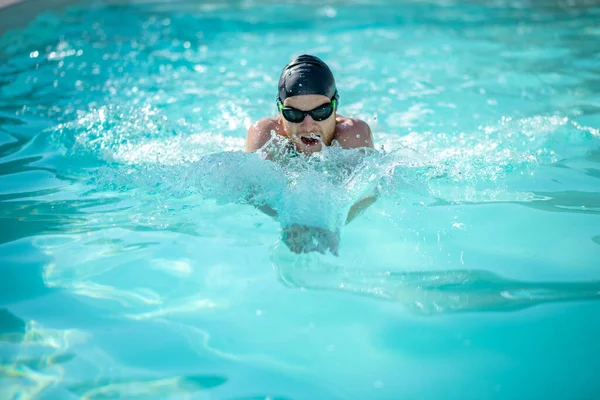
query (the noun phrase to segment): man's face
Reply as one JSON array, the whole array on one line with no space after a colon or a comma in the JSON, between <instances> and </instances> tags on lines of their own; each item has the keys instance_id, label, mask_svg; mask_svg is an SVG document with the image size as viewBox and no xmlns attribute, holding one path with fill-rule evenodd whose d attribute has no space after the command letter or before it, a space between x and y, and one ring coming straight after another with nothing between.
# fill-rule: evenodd
<instances>
[{"instance_id":1,"label":"man's face","mask_svg":"<svg viewBox=\"0 0 600 400\"><path fill-rule=\"evenodd\" d=\"M310 154L321 150L323 145L330 145L334 136L336 124L336 114L335 109L329 117L321 121L314 120L310 115L306 115L303 121L297 123L291 122L282 117L285 129L292 143L296 146L297 150L306 154ZM321 95L299 95L286 98L283 104L286 107L291 107L298 110L308 111L330 103L331 101L328 97Z\"/></svg>"}]
</instances>

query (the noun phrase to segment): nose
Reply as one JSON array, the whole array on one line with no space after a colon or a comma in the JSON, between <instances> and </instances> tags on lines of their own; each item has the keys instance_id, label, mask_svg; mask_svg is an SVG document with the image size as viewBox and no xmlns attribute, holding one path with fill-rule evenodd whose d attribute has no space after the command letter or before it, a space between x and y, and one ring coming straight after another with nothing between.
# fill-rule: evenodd
<instances>
[{"instance_id":1,"label":"nose","mask_svg":"<svg viewBox=\"0 0 600 400\"><path fill-rule=\"evenodd\" d=\"M302 122L303 125L311 125L316 124L316 122L308 113L308 116L307 114Z\"/></svg>"}]
</instances>

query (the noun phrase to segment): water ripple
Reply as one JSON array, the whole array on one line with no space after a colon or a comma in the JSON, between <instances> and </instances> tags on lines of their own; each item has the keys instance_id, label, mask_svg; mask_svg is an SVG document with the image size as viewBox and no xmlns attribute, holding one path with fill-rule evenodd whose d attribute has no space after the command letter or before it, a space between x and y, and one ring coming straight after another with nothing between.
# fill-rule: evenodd
<instances>
[{"instance_id":1,"label":"water ripple","mask_svg":"<svg viewBox=\"0 0 600 400\"><path fill-rule=\"evenodd\" d=\"M7 296L0 312L0 397L71 397L94 398L192 396L295 398L299 397L384 398L402 392L408 397L490 397L487 383L502 385L502 396L542 398L556 386L522 387L509 380L515 363L538 370L579 358L571 381L584 382L592 370L580 362L595 350L594 343L568 339L593 337L592 318L573 312L597 304L600 199L597 188L600 162L598 45L600 8L593 2L495 0L490 2L305 0L299 3L270 0L117 2L98 0L40 14L26 26L2 32L0 39L0 254ZM312 158L299 157L277 165L240 151L250 123L276 111L274 99L280 69L294 54L307 51L327 60L338 80L341 113L365 119L373 129L376 150L363 153L332 148ZM537 332L538 324L517 326L510 349L497 348L495 339L481 344L476 374L465 369L463 340L444 354L435 344L441 338L420 334L433 324L465 332L466 324L504 323L535 314L538 305L552 318L570 317L569 335L527 343L527 349L516 346L523 331ZM291 254L280 240L283 227L308 222L342 232L339 256ZM421 340L378 349L372 339L392 319ZM375 192L380 197L363 215L346 227L345 215L352 202ZM278 221L261 214L254 206L268 205L280 212ZM415 347L398 357L389 348ZM32 294L32 281L46 289Z\"/></svg>"}]
</instances>

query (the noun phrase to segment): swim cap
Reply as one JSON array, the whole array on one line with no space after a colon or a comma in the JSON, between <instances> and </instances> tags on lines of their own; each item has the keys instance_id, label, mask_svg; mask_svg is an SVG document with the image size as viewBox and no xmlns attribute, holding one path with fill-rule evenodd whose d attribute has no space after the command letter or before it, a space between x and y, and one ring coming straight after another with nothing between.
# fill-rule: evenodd
<instances>
[{"instance_id":1,"label":"swim cap","mask_svg":"<svg viewBox=\"0 0 600 400\"><path fill-rule=\"evenodd\" d=\"M338 97L335 80L331 71L327 65L319 58L311 55L304 54L293 59L283 70L281 74L278 87L279 91L278 101L283 103L286 98L297 95L320 94L332 99Z\"/></svg>"}]
</instances>

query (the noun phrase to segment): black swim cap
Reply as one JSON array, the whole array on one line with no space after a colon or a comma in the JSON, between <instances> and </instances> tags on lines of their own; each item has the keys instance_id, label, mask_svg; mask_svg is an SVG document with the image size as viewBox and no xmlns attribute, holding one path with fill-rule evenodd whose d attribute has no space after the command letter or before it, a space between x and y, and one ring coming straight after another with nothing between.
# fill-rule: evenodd
<instances>
[{"instance_id":1,"label":"black swim cap","mask_svg":"<svg viewBox=\"0 0 600 400\"><path fill-rule=\"evenodd\" d=\"M334 78L332 73L328 66L320 58L310 55L304 54L293 59L283 70L281 74L278 87L279 91L278 101L283 103L286 98L297 95L320 94L332 99L335 97L337 101L338 96Z\"/></svg>"}]
</instances>

